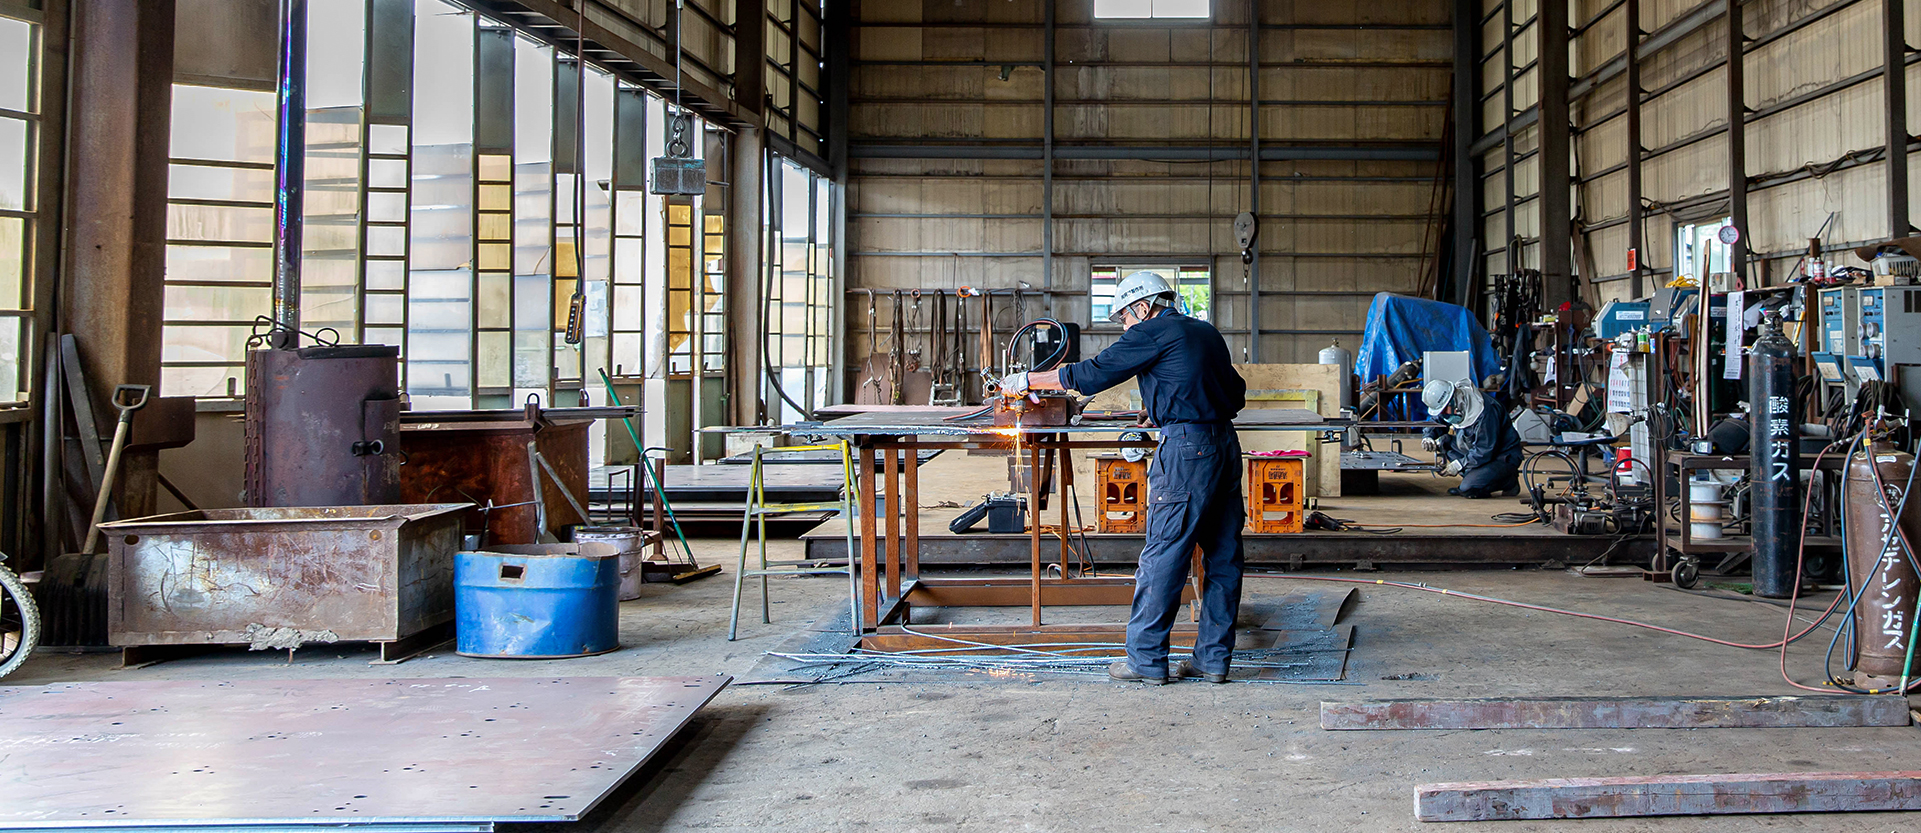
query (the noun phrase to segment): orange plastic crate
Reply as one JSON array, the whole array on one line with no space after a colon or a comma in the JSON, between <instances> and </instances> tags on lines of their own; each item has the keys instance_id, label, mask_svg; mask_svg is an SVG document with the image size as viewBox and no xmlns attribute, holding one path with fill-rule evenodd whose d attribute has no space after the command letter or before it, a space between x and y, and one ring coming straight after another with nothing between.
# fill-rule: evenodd
<instances>
[{"instance_id":1,"label":"orange plastic crate","mask_svg":"<svg viewBox=\"0 0 1921 833\"><path fill-rule=\"evenodd\" d=\"M1096 457L1096 491L1101 505L1097 514L1096 532L1106 534L1144 534L1146 526L1147 496L1147 461L1131 462L1118 457Z\"/></svg>"},{"instance_id":2,"label":"orange plastic crate","mask_svg":"<svg viewBox=\"0 0 1921 833\"><path fill-rule=\"evenodd\" d=\"M1248 457L1245 485L1247 500L1247 531L1257 533L1298 533L1303 531L1305 504L1305 458L1280 458Z\"/></svg>"}]
</instances>

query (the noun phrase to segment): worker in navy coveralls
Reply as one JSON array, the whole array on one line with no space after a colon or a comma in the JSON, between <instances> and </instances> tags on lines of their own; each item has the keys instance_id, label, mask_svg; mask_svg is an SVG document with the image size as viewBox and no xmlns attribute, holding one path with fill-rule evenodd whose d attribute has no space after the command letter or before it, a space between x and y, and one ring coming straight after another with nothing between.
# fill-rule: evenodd
<instances>
[{"instance_id":1,"label":"worker in navy coveralls","mask_svg":"<svg viewBox=\"0 0 1921 833\"><path fill-rule=\"evenodd\" d=\"M1518 432L1504 415L1496 399L1467 383L1451 383L1445 380L1429 380L1422 389L1423 403L1436 424L1424 429L1422 447L1446 462L1439 473L1446 477L1461 476L1461 485L1447 489L1449 494L1471 499L1485 498L1497 493L1510 497L1519 493L1518 473L1524 454L1524 448Z\"/></svg>"},{"instance_id":2,"label":"worker in navy coveralls","mask_svg":"<svg viewBox=\"0 0 1921 833\"><path fill-rule=\"evenodd\" d=\"M1233 368L1225 341L1212 324L1180 313L1176 291L1159 274L1139 271L1117 285L1111 318L1125 327L1122 338L1093 358L1051 371L1011 374L999 384L1004 396L1024 396L1031 390L1072 390L1092 395L1138 376L1144 413L1160 430L1160 442L1149 472L1150 504L1144 548L1140 556L1127 635L1127 658L1109 667L1111 678L1160 685L1172 677L1198 676L1218 684L1227 681L1243 577L1242 531L1245 515L1242 492L1241 449L1231 422L1244 406L1245 382ZM1201 616L1192 659L1169 664L1169 638L1188 576L1190 556L1197 543L1205 556Z\"/></svg>"}]
</instances>

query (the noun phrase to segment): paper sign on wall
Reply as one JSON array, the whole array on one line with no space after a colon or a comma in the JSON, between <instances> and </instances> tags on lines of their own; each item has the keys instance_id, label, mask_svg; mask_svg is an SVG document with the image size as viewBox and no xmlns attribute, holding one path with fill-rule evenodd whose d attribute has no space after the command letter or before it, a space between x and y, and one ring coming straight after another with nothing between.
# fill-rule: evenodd
<instances>
[{"instance_id":1,"label":"paper sign on wall","mask_svg":"<svg viewBox=\"0 0 1921 833\"><path fill-rule=\"evenodd\" d=\"M1727 380L1738 380L1742 378L1744 338L1744 291L1737 290L1728 292L1726 310L1726 347L1724 355L1724 365L1723 378Z\"/></svg>"}]
</instances>

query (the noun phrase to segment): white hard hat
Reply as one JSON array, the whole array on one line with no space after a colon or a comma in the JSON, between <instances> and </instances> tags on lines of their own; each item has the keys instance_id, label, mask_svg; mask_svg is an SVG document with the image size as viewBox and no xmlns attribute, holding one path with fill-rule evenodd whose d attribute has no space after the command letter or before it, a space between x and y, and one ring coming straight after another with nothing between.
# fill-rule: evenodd
<instances>
[{"instance_id":1,"label":"white hard hat","mask_svg":"<svg viewBox=\"0 0 1921 833\"><path fill-rule=\"evenodd\" d=\"M1109 320L1116 323L1120 321L1122 312L1137 301L1148 300L1158 305L1171 305L1176 295L1174 288L1159 274L1147 271L1141 271L1130 274L1120 281L1113 297Z\"/></svg>"},{"instance_id":2,"label":"white hard hat","mask_svg":"<svg viewBox=\"0 0 1921 833\"><path fill-rule=\"evenodd\" d=\"M1432 417L1440 418L1452 406L1458 419L1450 423L1462 427L1474 425L1481 417L1484 407L1480 392L1471 385L1465 383L1457 384L1438 379L1426 381L1422 389L1422 401Z\"/></svg>"}]
</instances>

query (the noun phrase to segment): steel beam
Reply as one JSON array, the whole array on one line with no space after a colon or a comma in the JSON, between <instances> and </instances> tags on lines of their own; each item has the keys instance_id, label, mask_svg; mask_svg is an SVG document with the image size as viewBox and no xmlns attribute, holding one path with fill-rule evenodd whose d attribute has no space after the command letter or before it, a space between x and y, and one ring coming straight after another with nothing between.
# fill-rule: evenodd
<instances>
[{"instance_id":1,"label":"steel beam","mask_svg":"<svg viewBox=\"0 0 1921 833\"><path fill-rule=\"evenodd\" d=\"M1056 47L1056 0L1041 0L1044 8L1043 43L1043 108L1042 165L1043 171L1042 194L1042 287L1050 292L1054 284L1054 264L1053 179L1055 160L1055 93ZM1049 315L1053 315L1053 296L1049 294L1044 297L1044 307Z\"/></svg>"},{"instance_id":2,"label":"steel beam","mask_svg":"<svg viewBox=\"0 0 1921 833\"><path fill-rule=\"evenodd\" d=\"M1910 218L1908 168L1908 151L1906 71L1908 47L1905 38L1904 15L1904 0L1883 0L1885 117L1886 121L1886 150L1890 238L1908 237L1912 229Z\"/></svg>"},{"instance_id":3,"label":"steel beam","mask_svg":"<svg viewBox=\"0 0 1921 833\"><path fill-rule=\"evenodd\" d=\"M1628 145L1627 167L1629 246L1635 253L1635 266L1630 271L1630 298L1639 298L1646 294L1643 278L1643 264L1646 256L1642 202L1643 187L1642 155L1641 70L1639 63L1641 34L1640 23L1640 0L1628 0L1625 12L1626 129Z\"/></svg>"},{"instance_id":4,"label":"steel beam","mask_svg":"<svg viewBox=\"0 0 1921 833\"><path fill-rule=\"evenodd\" d=\"M1321 704L1321 727L1328 730L1613 729L1656 729L1906 727L1911 721L1906 699L1898 696L1790 696L1786 697L1643 697L1609 698L1560 697L1523 699L1403 700Z\"/></svg>"},{"instance_id":5,"label":"steel beam","mask_svg":"<svg viewBox=\"0 0 1921 833\"><path fill-rule=\"evenodd\" d=\"M577 2L590 3L594 11L580 27L585 29L586 50L593 62L625 79L640 84L673 99L677 74L683 105L727 127L758 126L758 115L705 83L676 73L672 53L674 40L635 23L617 7L598 0L463 0L463 4L502 20L530 36L571 54L576 47ZM668 55L662 56L597 21L596 17L620 23L623 29L642 34L665 45Z\"/></svg>"},{"instance_id":6,"label":"steel beam","mask_svg":"<svg viewBox=\"0 0 1921 833\"><path fill-rule=\"evenodd\" d=\"M1726 79L1728 182L1731 224L1740 233L1740 240L1730 245L1730 267L1738 282L1745 286L1749 227L1747 199L1747 181L1745 161L1745 126L1746 122L1743 19L1740 2L1731 2L1728 8L1727 56Z\"/></svg>"},{"instance_id":7,"label":"steel beam","mask_svg":"<svg viewBox=\"0 0 1921 833\"><path fill-rule=\"evenodd\" d=\"M1499 140L1503 150L1503 169L1504 199L1503 206L1504 234L1502 248L1505 265L1504 273L1512 274L1519 268L1517 247L1513 245L1517 232L1515 218L1516 199L1513 172L1516 161L1514 135L1519 130L1514 110L1514 27L1512 2L1503 2L1502 7L1502 58L1503 78L1501 87L1503 128ZM1537 107L1533 114L1538 118L1539 113Z\"/></svg>"},{"instance_id":8,"label":"steel beam","mask_svg":"<svg viewBox=\"0 0 1921 833\"><path fill-rule=\"evenodd\" d=\"M1537 75L1541 99L1538 144L1540 151L1539 175L1541 258L1540 266L1543 276L1543 308L1556 310L1563 303L1578 300L1572 254L1572 201L1568 56L1569 52L1568 3L1556 1L1542 3L1538 15L1539 58Z\"/></svg>"},{"instance_id":9,"label":"steel beam","mask_svg":"<svg viewBox=\"0 0 1921 833\"><path fill-rule=\"evenodd\" d=\"M1475 22L1480 4L1477 0L1456 0L1454 4L1454 33L1455 63L1453 83L1453 128L1452 139L1454 186L1451 292L1442 293L1456 304L1468 307L1475 293L1475 278L1480 272L1475 263L1481 230L1478 214L1481 180L1478 156L1471 149L1479 129L1480 115L1477 92L1479 88L1479 27Z\"/></svg>"},{"instance_id":10,"label":"steel beam","mask_svg":"<svg viewBox=\"0 0 1921 833\"><path fill-rule=\"evenodd\" d=\"M1250 210L1258 223L1261 212L1261 126L1259 89L1261 48L1260 37L1260 15L1262 4L1259 0L1248 0L1248 65ZM1256 244L1251 253L1247 291L1251 293L1249 303L1249 362L1264 363L1260 325L1262 319L1263 301L1260 250Z\"/></svg>"},{"instance_id":11,"label":"steel beam","mask_svg":"<svg viewBox=\"0 0 1921 833\"><path fill-rule=\"evenodd\" d=\"M1416 819L1423 822L1637 817L1646 816L1841 812L1921 810L1921 771L1759 774L1677 775L1428 784L1416 789Z\"/></svg>"},{"instance_id":12,"label":"steel beam","mask_svg":"<svg viewBox=\"0 0 1921 833\"><path fill-rule=\"evenodd\" d=\"M1040 144L1022 143L933 144L902 144L860 143L851 145L849 152L852 158L1039 160L1045 158L1045 150ZM1334 145L1292 145L1263 147L1259 151L1262 161L1311 160L1354 161L1432 161L1439 158L1438 144L1431 142L1410 142L1401 144L1372 146ZM1058 146L1053 149L1054 159L1092 160L1183 161L1241 161L1249 158L1250 148L1183 145L1162 146Z\"/></svg>"}]
</instances>

